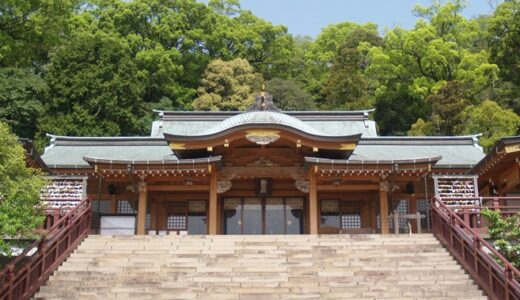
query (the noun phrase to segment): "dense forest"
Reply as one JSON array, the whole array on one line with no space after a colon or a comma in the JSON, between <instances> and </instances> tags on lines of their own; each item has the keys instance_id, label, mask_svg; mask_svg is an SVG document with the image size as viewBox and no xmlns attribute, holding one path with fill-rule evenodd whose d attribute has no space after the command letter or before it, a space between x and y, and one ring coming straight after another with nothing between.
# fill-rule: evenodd
<instances>
[{"instance_id":1,"label":"dense forest","mask_svg":"<svg viewBox=\"0 0 520 300\"><path fill-rule=\"evenodd\" d=\"M520 122L520 0L504 1L490 14L467 19L461 13L465 7L463 1L432 2L428 7L418 6L413 10L418 19L413 29L391 28L384 31L372 23L358 24L347 21L325 27L315 39L289 34L286 27L273 24L241 8L238 0L212 0L207 4L191 0L91 0L2 0L0 4L0 120L6 122L19 137L34 138L40 147L46 144L45 133L82 136L147 135L153 115L152 109L175 110L241 110L247 108L264 83L280 108L287 110L355 110L375 108L374 117L381 135L457 135L483 133L481 144L488 149L500 136L517 134Z\"/></svg>"}]
</instances>

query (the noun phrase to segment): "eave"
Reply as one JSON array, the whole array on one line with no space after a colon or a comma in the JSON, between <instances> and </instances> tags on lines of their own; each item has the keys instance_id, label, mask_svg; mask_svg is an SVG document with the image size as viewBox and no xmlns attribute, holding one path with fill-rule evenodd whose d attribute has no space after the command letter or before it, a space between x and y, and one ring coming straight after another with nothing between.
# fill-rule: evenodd
<instances>
[{"instance_id":1,"label":"eave","mask_svg":"<svg viewBox=\"0 0 520 300\"><path fill-rule=\"evenodd\" d=\"M226 141L230 143L236 140L244 138L248 130L278 130L286 138L294 141L295 145L298 141L302 145L324 149L337 150L353 150L361 138L361 134L342 136L324 136L312 134L288 126L277 124L247 124L236 126L223 131L207 135L200 135L186 136L169 134L165 133L164 136L173 150L204 149L210 147L214 147L224 145Z\"/></svg>"},{"instance_id":2,"label":"eave","mask_svg":"<svg viewBox=\"0 0 520 300\"><path fill-rule=\"evenodd\" d=\"M390 174L420 176L431 173L433 166L443 158L440 155L435 157L421 158L414 159L398 160L351 160L327 159L312 157L305 157L305 165L306 169L314 168L314 171L323 175L373 175L377 174L382 176L386 176Z\"/></svg>"}]
</instances>

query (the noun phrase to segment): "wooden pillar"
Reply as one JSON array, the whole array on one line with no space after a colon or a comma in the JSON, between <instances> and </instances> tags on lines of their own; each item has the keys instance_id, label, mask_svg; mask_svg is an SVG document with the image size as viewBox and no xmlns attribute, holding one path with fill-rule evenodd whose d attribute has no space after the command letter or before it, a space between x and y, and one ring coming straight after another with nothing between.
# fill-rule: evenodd
<instances>
[{"instance_id":1,"label":"wooden pillar","mask_svg":"<svg viewBox=\"0 0 520 300\"><path fill-rule=\"evenodd\" d=\"M372 230L373 234L374 233L377 231L377 218L376 220L377 212L377 200L373 197L370 202L370 226ZM375 192L374 195L372 196L375 196Z\"/></svg>"},{"instance_id":2,"label":"wooden pillar","mask_svg":"<svg viewBox=\"0 0 520 300\"><path fill-rule=\"evenodd\" d=\"M417 200L415 194L411 194L409 198L409 204L410 214L416 214L417 212ZM412 231L413 233L417 233L417 224L418 224L417 220L411 219L413 220L410 220Z\"/></svg>"},{"instance_id":3,"label":"wooden pillar","mask_svg":"<svg viewBox=\"0 0 520 300\"><path fill-rule=\"evenodd\" d=\"M385 181L380 183L380 191L379 195L380 201L380 211L381 233L384 234L389 234L388 204L388 182Z\"/></svg>"},{"instance_id":4,"label":"wooden pillar","mask_svg":"<svg viewBox=\"0 0 520 300\"><path fill-rule=\"evenodd\" d=\"M311 168L309 175L309 234L318 234L318 226L319 228L318 219L319 217L318 208L317 190L316 183L316 172L315 168Z\"/></svg>"},{"instance_id":5,"label":"wooden pillar","mask_svg":"<svg viewBox=\"0 0 520 300\"><path fill-rule=\"evenodd\" d=\"M218 234L218 225L217 219L218 221L217 194L217 174L216 170L212 170L210 174L210 178L209 201L208 234L213 235Z\"/></svg>"},{"instance_id":6,"label":"wooden pillar","mask_svg":"<svg viewBox=\"0 0 520 300\"><path fill-rule=\"evenodd\" d=\"M156 212L157 216L156 223L156 230L166 230L167 207L167 205L166 201L162 200L161 201L156 203Z\"/></svg>"},{"instance_id":7,"label":"wooden pillar","mask_svg":"<svg viewBox=\"0 0 520 300\"><path fill-rule=\"evenodd\" d=\"M153 201L149 204L151 205L150 208L151 213L150 220L150 224L151 230L157 230L157 205L155 201Z\"/></svg>"},{"instance_id":8,"label":"wooden pillar","mask_svg":"<svg viewBox=\"0 0 520 300\"><path fill-rule=\"evenodd\" d=\"M114 214L118 213L117 212L117 206L118 200L114 197L116 196L112 196L112 198L110 200L110 212Z\"/></svg>"},{"instance_id":9,"label":"wooden pillar","mask_svg":"<svg viewBox=\"0 0 520 300\"><path fill-rule=\"evenodd\" d=\"M145 227L147 208L147 187L145 182L141 181L140 183L139 181L139 201L138 206L137 227L137 234L140 235L145 235Z\"/></svg>"}]
</instances>

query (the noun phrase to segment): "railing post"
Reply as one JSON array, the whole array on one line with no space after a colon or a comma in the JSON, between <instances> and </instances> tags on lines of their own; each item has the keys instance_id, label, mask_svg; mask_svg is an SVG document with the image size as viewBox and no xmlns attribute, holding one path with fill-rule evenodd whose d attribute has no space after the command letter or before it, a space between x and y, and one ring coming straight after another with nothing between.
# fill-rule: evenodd
<instances>
[{"instance_id":1,"label":"railing post","mask_svg":"<svg viewBox=\"0 0 520 300\"><path fill-rule=\"evenodd\" d=\"M60 218L60 213L59 209L54 209L53 223L52 224L53 226L58 223L58 222Z\"/></svg>"},{"instance_id":2,"label":"railing post","mask_svg":"<svg viewBox=\"0 0 520 300\"><path fill-rule=\"evenodd\" d=\"M478 263L478 259L479 251L481 248L480 239L479 241L478 236L474 235L476 236L473 236L473 263L474 263L473 267L475 271L476 275L480 277L480 275L478 271L479 270ZM490 269L488 273L491 274Z\"/></svg>"},{"instance_id":3,"label":"railing post","mask_svg":"<svg viewBox=\"0 0 520 300\"><path fill-rule=\"evenodd\" d=\"M504 271L505 285L506 300L508 300L510 299L509 294L509 287L510 289L509 282L511 280L513 280L513 276L512 271L508 265L506 265Z\"/></svg>"},{"instance_id":4,"label":"railing post","mask_svg":"<svg viewBox=\"0 0 520 300\"><path fill-rule=\"evenodd\" d=\"M42 276L42 275L44 272L45 271L47 254L46 250L44 246L45 244L45 240L42 240L38 245L38 253L41 253L42 261L41 265L41 269L40 273L38 277Z\"/></svg>"},{"instance_id":5,"label":"railing post","mask_svg":"<svg viewBox=\"0 0 520 300\"><path fill-rule=\"evenodd\" d=\"M8 268L6 273L6 277L5 281L8 282L8 290L9 288L7 299L10 300L14 300L13 295L13 290L14 272L14 267L11 263L7 266Z\"/></svg>"}]
</instances>

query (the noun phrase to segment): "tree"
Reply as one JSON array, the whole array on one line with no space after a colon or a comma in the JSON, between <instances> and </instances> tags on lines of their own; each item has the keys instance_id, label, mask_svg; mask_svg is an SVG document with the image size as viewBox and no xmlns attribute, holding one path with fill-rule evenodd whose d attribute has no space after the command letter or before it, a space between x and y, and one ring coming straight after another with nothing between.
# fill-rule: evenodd
<instances>
[{"instance_id":1,"label":"tree","mask_svg":"<svg viewBox=\"0 0 520 300\"><path fill-rule=\"evenodd\" d=\"M379 47L372 47L369 51L369 64L367 70L367 74L379 82L379 86L376 92L376 98L385 100L392 97L396 90L403 90L403 84L410 95L396 101L420 98L423 102L430 95L434 94L451 81L457 81L464 93L463 98L473 103L478 103L484 100L498 79L498 67L489 61L489 53L482 49L482 36L486 35L481 31L482 27L479 21L465 19L461 13L463 6L461 1L455 0L442 5L435 1L431 7L417 7L416 12L420 19L412 30L405 30L398 27L388 32L384 38L384 45ZM408 130L413 122L419 118L424 118L424 108L416 111L411 111L414 121L405 128L399 128L399 132ZM398 106L414 105L411 103L404 103ZM430 106L426 111L432 111Z\"/></svg>"},{"instance_id":2,"label":"tree","mask_svg":"<svg viewBox=\"0 0 520 300\"><path fill-rule=\"evenodd\" d=\"M409 90L409 86L397 84L397 87L388 88L388 90L384 89L380 89L378 95L376 93L374 118L377 120L378 132L382 135L406 135L409 128L418 118L425 118L429 113L428 107L425 103L425 100L412 94Z\"/></svg>"},{"instance_id":3,"label":"tree","mask_svg":"<svg viewBox=\"0 0 520 300\"><path fill-rule=\"evenodd\" d=\"M131 46L118 35L98 31L94 33L86 31L78 31L68 44L59 49L53 56L46 75L46 80L50 89L49 98L46 104L46 115L40 120L39 129L39 142L45 139L45 133L52 133L66 135L91 136L144 134L147 124L143 124L145 115L151 113L143 101L148 76L139 71L136 61L132 55Z\"/></svg>"},{"instance_id":4,"label":"tree","mask_svg":"<svg viewBox=\"0 0 520 300\"><path fill-rule=\"evenodd\" d=\"M226 17L221 18L204 4L193 0L145 0L125 1L116 0L112 1L102 1L92 9L85 11L81 16L77 32L85 31L91 34L106 34L119 39L121 44L126 44L128 55L135 63L136 71L143 86L143 93L141 97L144 103L156 103L165 97L172 101L172 106L178 109L186 109L196 95L196 91L201 76L213 55L218 55L222 46L215 33Z\"/></svg>"},{"instance_id":5,"label":"tree","mask_svg":"<svg viewBox=\"0 0 520 300\"><path fill-rule=\"evenodd\" d=\"M464 97L464 92L460 84L456 81L451 81L439 89L435 94L429 95L426 99L427 103L431 106L431 116L429 121L425 123L424 120L420 119L412 126L412 130L409 131L409 135L440 135L442 136L455 134L455 128L462 122L460 114L462 111L469 103Z\"/></svg>"},{"instance_id":6,"label":"tree","mask_svg":"<svg viewBox=\"0 0 520 300\"><path fill-rule=\"evenodd\" d=\"M294 42L293 38L287 31L287 26L275 25L254 15L251 11L242 9L241 8L238 0L212 0L207 4L213 11L222 16L215 24L211 34L212 47L209 51L213 58L220 58L224 60L231 60L235 58L241 58L245 59L259 72L267 79L278 77L287 78L289 73L290 58L294 50Z\"/></svg>"},{"instance_id":7,"label":"tree","mask_svg":"<svg viewBox=\"0 0 520 300\"><path fill-rule=\"evenodd\" d=\"M198 97L192 102L193 108L200 110L209 110L213 111L222 110L226 111L231 110L244 110L252 104L256 93L260 92L261 86L263 82L262 76L254 71L251 65L246 60L238 58L230 61L225 61L218 59L213 61L208 65L201 81L201 85L198 90Z\"/></svg>"},{"instance_id":8,"label":"tree","mask_svg":"<svg viewBox=\"0 0 520 300\"><path fill-rule=\"evenodd\" d=\"M498 6L494 13L489 19L489 25L488 36L489 42L490 60L498 65L500 69L501 81L496 84L494 98L501 102L498 103L505 105L514 110L517 114L520 113L520 63L520 54L518 50L520 47L520 1L516 0L506 1Z\"/></svg>"},{"instance_id":9,"label":"tree","mask_svg":"<svg viewBox=\"0 0 520 300\"><path fill-rule=\"evenodd\" d=\"M520 1L517 0L505 1L505 2L498 6L495 12L489 20L489 28L490 50L491 58L500 68L500 72L504 80L514 82L520 84L520 55L518 49L520 49Z\"/></svg>"},{"instance_id":10,"label":"tree","mask_svg":"<svg viewBox=\"0 0 520 300\"><path fill-rule=\"evenodd\" d=\"M473 134L482 133L482 137L480 139L480 143L487 151L493 146L496 141L505 136L511 136L517 134L520 124L520 117L510 109L502 108L496 103L490 100L486 100L479 105L473 106L469 106L461 112L461 118L463 121L455 130L462 134Z\"/></svg>"},{"instance_id":11,"label":"tree","mask_svg":"<svg viewBox=\"0 0 520 300\"><path fill-rule=\"evenodd\" d=\"M13 134L5 123L0 122L0 237L0 251L4 253L10 253L9 249L12 243L4 239L5 237L22 238L31 238L35 237L35 229L42 225L44 218L40 200L40 191L45 182L38 172L26 166L24 149L18 141L17 137Z\"/></svg>"},{"instance_id":12,"label":"tree","mask_svg":"<svg viewBox=\"0 0 520 300\"><path fill-rule=\"evenodd\" d=\"M489 222L488 229L490 236L494 243L495 248L510 262L517 268L520 268L520 215L505 218L501 216L499 212L488 209L484 209L481 213L487 220Z\"/></svg>"},{"instance_id":13,"label":"tree","mask_svg":"<svg viewBox=\"0 0 520 300\"><path fill-rule=\"evenodd\" d=\"M48 90L47 86L43 80L29 69L9 68L0 68L0 121L6 122L18 136L29 138L33 138L36 131L37 120L43 113L43 103Z\"/></svg>"},{"instance_id":14,"label":"tree","mask_svg":"<svg viewBox=\"0 0 520 300\"><path fill-rule=\"evenodd\" d=\"M273 95L273 100L277 107L283 110L291 111L310 110L315 109L315 105L313 101L312 96L304 90L294 80L286 79L275 78L267 82L266 85L268 92Z\"/></svg>"},{"instance_id":15,"label":"tree","mask_svg":"<svg viewBox=\"0 0 520 300\"><path fill-rule=\"evenodd\" d=\"M39 69L48 59L48 54L51 48L60 44L62 36L67 32L69 19L73 14L80 1L72 0L5 0L0 2L0 67L21 67L19 68L31 67Z\"/></svg>"},{"instance_id":16,"label":"tree","mask_svg":"<svg viewBox=\"0 0 520 300\"><path fill-rule=\"evenodd\" d=\"M373 35L377 36L377 25L370 23L361 25L349 22L343 22L325 27L312 44L306 54L307 72L307 90L312 93L317 103L322 104L326 102L323 89L326 82L331 72L331 67L336 63L336 69L337 77L330 80L334 81L344 75L341 71L347 71L346 68L352 67L356 59L351 57L343 59L342 56L346 54L340 52L347 52L349 48L356 48L363 39L363 36ZM355 74L353 79L349 76L343 80L353 84L359 80L359 74ZM329 108L334 106L334 104L327 107ZM353 39L352 43L349 39ZM340 99L343 101L347 99Z\"/></svg>"},{"instance_id":17,"label":"tree","mask_svg":"<svg viewBox=\"0 0 520 300\"><path fill-rule=\"evenodd\" d=\"M328 75L323 84L322 91L324 95L325 101L322 105L323 108L347 109L351 110L372 108L374 97L373 92L375 88L370 80L365 76L364 71L367 64L366 53L363 49L367 49L367 47L381 45L382 41L377 32L363 28L356 28L348 33L344 42L339 48L333 64Z\"/></svg>"}]
</instances>

